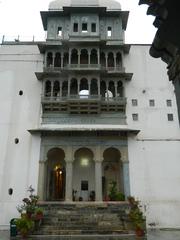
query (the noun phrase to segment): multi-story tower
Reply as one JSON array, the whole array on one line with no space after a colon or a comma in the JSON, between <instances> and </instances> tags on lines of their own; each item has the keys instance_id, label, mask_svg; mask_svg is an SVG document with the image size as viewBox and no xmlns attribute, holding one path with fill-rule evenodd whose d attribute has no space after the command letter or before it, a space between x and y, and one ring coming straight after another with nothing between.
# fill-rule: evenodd
<instances>
[{"instance_id":1,"label":"multi-story tower","mask_svg":"<svg viewBox=\"0 0 180 240\"><path fill-rule=\"evenodd\" d=\"M124 54L128 54L130 46L124 43L124 37L128 16L128 12L121 11L121 5L116 1L94 0L90 2L81 0L59 1L50 2L49 11L41 13L44 28L47 32L47 41L38 47L44 56L44 67L43 72L37 72L36 76L43 84L42 97L42 124L39 131L43 132L41 146L41 159L45 159L40 168L39 193L43 200L64 200L81 199L86 201L93 195L98 202L107 197L109 185L112 181L116 182L119 190L129 196L129 180L127 146L127 133L132 130L126 128L126 98L124 90L124 85L133 78L131 73L126 73L123 62Z\"/></svg>"}]
</instances>

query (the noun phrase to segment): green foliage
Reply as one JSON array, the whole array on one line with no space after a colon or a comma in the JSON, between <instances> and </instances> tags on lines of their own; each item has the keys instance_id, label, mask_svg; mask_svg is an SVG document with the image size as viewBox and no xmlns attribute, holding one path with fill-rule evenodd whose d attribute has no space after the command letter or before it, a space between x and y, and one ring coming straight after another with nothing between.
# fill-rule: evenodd
<instances>
[{"instance_id":1,"label":"green foliage","mask_svg":"<svg viewBox=\"0 0 180 240\"><path fill-rule=\"evenodd\" d=\"M43 210L44 211L42 208L38 207L35 209L35 214L43 214Z\"/></svg>"},{"instance_id":2,"label":"green foliage","mask_svg":"<svg viewBox=\"0 0 180 240\"><path fill-rule=\"evenodd\" d=\"M15 223L17 227L17 229L22 235L26 235L30 233L29 232L33 230L34 226L34 221L33 221L30 219L26 217L22 217L18 219L16 219Z\"/></svg>"},{"instance_id":3,"label":"green foliage","mask_svg":"<svg viewBox=\"0 0 180 240\"><path fill-rule=\"evenodd\" d=\"M41 218L42 220L43 214L43 209L38 207L37 203L38 203L39 196L38 195L34 195L33 192L36 190L34 190L31 185L28 189L29 194L30 193L29 197L23 199L22 201L23 203L17 207L18 212L21 214L21 218L17 219L15 222L16 225L18 230L22 236L26 236L30 233L29 232L34 230L35 222L36 222L41 219L36 216L41 214L42 215Z\"/></svg>"},{"instance_id":4,"label":"green foliage","mask_svg":"<svg viewBox=\"0 0 180 240\"><path fill-rule=\"evenodd\" d=\"M136 230L137 229L141 229L145 230L146 226L145 228L145 221L146 221L144 216L143 213L140 208L139 201L137 201L133 198L135 197L128 197L128 200L130 204L130 207L129 218L132 222Z\"/></svg>"},{"instance_id":5,"label":"green foliage","mask_svg":"<svg viewBox=\"0 0 180 240\"><path fill-rule=\"evenodd\" d=\"M31 185L28 189L28 192L30 192L30 194L28 198L24 198L22 201L24 202L20 205L18 206L17 207L18 212L22 214L23 213L31 213L31 214L35 213L36 207L37 209L37 204L39 197L38 195L34 195L33 192L35 191L32 187Z\"/></svg>"},{"instance_id":6,"label":"green foliage","mask_svg":"<svg viewBox=\"0 0 180 240\"><path fill-rule=\"evenodd\" d=\"M111 185L109 192L109 197L110 201L125 201L125 197L123 193L117 191L117 184L114 180L113 182L112 180Z\"/></svg>"}]
</instances>

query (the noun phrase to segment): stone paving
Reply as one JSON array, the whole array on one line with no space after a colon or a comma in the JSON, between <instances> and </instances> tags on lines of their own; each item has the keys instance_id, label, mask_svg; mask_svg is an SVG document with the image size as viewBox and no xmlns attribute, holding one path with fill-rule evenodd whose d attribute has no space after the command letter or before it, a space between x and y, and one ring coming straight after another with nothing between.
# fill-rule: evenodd
<instances>
[{"instance_id":1,"label":"stone paving","mask_svg":"<svg viewBox=\"0 0 180 240\"><path fill-rule=\"evenodd\" d=\"M151 240L180 240L180 230L161 230L163 231L157 230L150 230L152 231L148 231L148 238L146 239ZM0 240L10 240L9 233L9 231L0 231Z\"/></svg>"}]
</instances>

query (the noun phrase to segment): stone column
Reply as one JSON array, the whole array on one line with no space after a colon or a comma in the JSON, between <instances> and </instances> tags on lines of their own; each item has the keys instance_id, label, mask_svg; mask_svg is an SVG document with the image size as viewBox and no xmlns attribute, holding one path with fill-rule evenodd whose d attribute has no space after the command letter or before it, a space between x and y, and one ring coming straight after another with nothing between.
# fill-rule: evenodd
<instances>
[{"instance_id":1,"label":"stone column","mask_svg":"<svg viewBox=\"0 0 180 240\"><path fill-rule=\"evenodd\" d=\"M71 49L69 49L69 66L71 63Z\"/></svg>"},{"instance_id":2,"label":"stone column","mask_svg":"<svg viewBox=\"0 0 180 240\"><path fill-rule=\"evenodd\" d=\"M53 57L52 66L53 67L54 67L55 59L55 52L53 52L52 57Z\"/></svg>"},{"instance_id":3,"label":"stone column","mask_svg":"<svg viewBox=\"0 0 180 240\"><path fill-rule=\"evenodd\" d=\"M95 191L96 201L102 201L102 165L101 161L96 161L95 164Z\"/></svg>"},{"instance_id":4,"label":"stone column","mask_svg":"<svg viewBox=\"0 0 180 240\"><path fill-rule=\"evenodd\" d=\"M98 96L100 97L101 94L100 89L100 78L98 76Z\"/></svg>"},{"instance_id":5,"label":"stone column","mask_svg":"<svg viewBox=\"0 0 180 240\"><path fill-rule=\"evenodd\" d=\"M53 95L54 85L54 81L51 81L51 99L53 99Z\"/></svg>"},{"instance_id":6,"label":"stone column","mask_svg":"<svg viewBox=\"0 0 180 240\"><path fill-rule=\"evenodd\" d=\"M128 147L121 149L121 158L123 166L122 165L123 169L123 179L124 189L124 193L126 197L130 196L130 183L129 168L128 152Z\"/></svg>"},{"instance_id":7,"label":"stone column","mask_svg":"<svg viewBox=\"0 0 180 240\"><path fill-rule=\"evenodd\" d=\"M91 81L92 80L88 79L88 85L89 97L91 94Z\"/></svg>"},{"instance_id":8,"label":"stone column","mask_svg":"<svg viewBox=\"0 0 180 240\"><path fill-rule=\"evenodd\" d=\"M60 101L62 97L62 81L60 81Z\"/></svg>"},{"instance_id":9,"label":"stone column","mask_svg":"<svg viewBox=\"0 0 180 240\"><path fill-rule=\"evenodd\" d=\"M67 202L71 202L72 200L72 183L73 167L73 162L68 162L70 161L66 162L66 188L65 199Z\"/></svg>"},{"instance_id":10,"label":"stone column","mask_svg":"<svg viewBox=\"0 0 180 240\"><path fill-rule=\"evenodd\" d=\"M97 53L98 55L98 65L100 65L100 49L99 48Z\"/></svg>"},{"instance_id":11,"label":"stone column","mask_svg":"<svg viewBox=\"0 0 180 240\"><path fill-rule=\"evenodd\" d=\"M102 201L102 164L101 151L101 147L99 146L96 147L95 156L95 191L96 201Z\"/></svg>"},{"instance_id":12,"label":"stone column","mask_svg":"<svg viewBox=\"0 0 180 240\"><path fill-rule=\"evenodd\" d=\"M80 67L80 60L81 52L82 51L78 50L78 64Z\"/></svg>"},{"instance_id":13,"label":"stone column","mask_svg":"<svg viewBox=\"0 0 180 240\"><path fill-rule=\"evenodd\" d=\"M46 200L44 196L45 195L44 190L44 186L45 186L44 182L45 178L45 162L43 161L39 161L39 173L38 188L38 194L40 198L40 200Z\"/></svg>"},{"instance_id":14,"label":"stone column","mask_svg":"<svg viewBox=\"0 0 180 240\"><path fill-rule=\"evenodd\" d=\"M115 98L119 97L118 96L117 87L118 86L117 82L114 82L115 90Z\"/></svg>"},{"instance_id":15,"label":"stone column","mask_svg":"<svg viewBox=\"0 0 180 240\"><path fill-rule=\"evenodd\" d=\"M92 51L88 50L88 65L92 64L91 63L90 61L91 57L91 52Z\"/></svg>"},{"instance_id":16,"label":"stone column","mask_svg":"<svg viewBox=\"0 0 180 240\"><path fill-rule=\"evenodd\" d=\"M77 95L79 95L80 89L80 79L76 80L78 81L78 91Z\"/></svg>"},{"instance_id":17,"label":"stone column","mask_svg":"<svg viewBox=\"0 0 180 240\"><path fill-rule=\"evenodd\" d=\"M108 67L108 55L109 54L105 53L106 66L106 70Z\"/></svg>"},{"instance_id":18,"label":"stone column","mask_svg":"<svg viewBox=\"0 0 180 240\"><path fill-rule=\"evenodd\" d=\"M116 69L117 68L117 64L116 53L113 53L114 57L114 68Z\"/></svg>"},{"instance_id":19,"label":"stone column","mask_svg":"<svg viewBox=\"0 0 180 240\"><path fill-rule=\"evenodd\" d=\"M68 78L68 98L70 94L70 92L71 80Z\"/></svg>"},{"instance_id":20,"label":"stone column","mask_svg":"<svg viewBox=\"0 0 180 240\"><path fill-rule=\"evenodd\" d=\"M63 63L64 57L64 53L62 51L61 56L61 68L63 68Z\"/></svg>"}]
</instances>

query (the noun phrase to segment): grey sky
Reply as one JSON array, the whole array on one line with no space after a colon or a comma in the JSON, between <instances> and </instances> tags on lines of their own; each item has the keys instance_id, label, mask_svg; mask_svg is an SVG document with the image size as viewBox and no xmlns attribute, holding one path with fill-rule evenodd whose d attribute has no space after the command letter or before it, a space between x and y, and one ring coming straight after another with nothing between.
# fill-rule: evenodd
<instances>
[{"instance_id":1,"label":"grey sky","mask_svg":"<svg viewBox=\"0 0 180 240\"><path fill-rule=\"evenodd\" d=\"M48 10L49 0L32 0L28 1L24 0L0 0L0 37L3 35L7 36L13 39L18 35L23 36L24 39L30 39L34 35L36 40L42 39L45 35L43 29L39 12L42 10ZM126 33L126 43L151 43L153 39L156 29L152 25L153 19L155 18L146 15L147 6L138 6L138 0L119 0L122 6L122 10L130 10L130 15L128 23L128 27Z\"/></svg>"}]
</instances>

